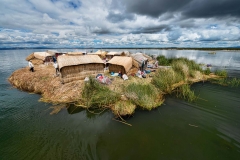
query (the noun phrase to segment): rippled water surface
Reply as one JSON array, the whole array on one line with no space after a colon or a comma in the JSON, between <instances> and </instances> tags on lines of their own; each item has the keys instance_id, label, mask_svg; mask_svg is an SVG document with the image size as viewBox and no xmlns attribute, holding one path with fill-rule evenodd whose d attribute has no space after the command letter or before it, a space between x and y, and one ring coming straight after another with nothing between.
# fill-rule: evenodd
<instances>
[{"instance_id":1,"label":"rippled water surface","mask_svg":"<svg viewBox=\"0 0 240 160\"><path fill-rule=\"evenodd\" d=\"M240 88L225 87L207 82L192 85L192 89L199 95L200 99L194 103L189 103L175 98L171 96L167 96L163 105L152 111L147 111L137 110L132 118L128 119L127 122L133 125L131 127L112 120L113 114L109 111L105 112L100 115L94 115L84 110L65 109L55 115L50 115L52 105L50 104L39 102L40 95L25 93L14 88L8 83L7 79L13 71L27 65L25 57L34 51L41 51L39 50L0 50L0 150L0 160L31 159L37 160L48 159L131 159L240 159ZM214 69L226 69L231 77L236 77L240 78L240 52L217 51L215 55L210 54L206 51L176 50L130 50L133 52L141 51L149 54L165 55L167 57L186 57L199 63L212 64Z\"/></svg>"}]
</instances>

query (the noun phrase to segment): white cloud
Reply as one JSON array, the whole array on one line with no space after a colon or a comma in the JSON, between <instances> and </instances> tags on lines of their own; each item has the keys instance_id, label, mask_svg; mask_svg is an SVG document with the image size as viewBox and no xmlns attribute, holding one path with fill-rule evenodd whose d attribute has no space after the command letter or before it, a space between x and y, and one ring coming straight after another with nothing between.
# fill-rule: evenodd
<instances>
[{"instance_id":1,"label":"white cloud","mask_svg":"<svg viewBox=\"0 0 240 160\"><path fill-rule=\"evenodd\" d=\"M129 46L134 45L139 46L144 45L164 47L185 46L192 46L199 42L202 46L209 41L214 41L215 46L222 45L221 41L229 41L224 45L229 46L237 45L240 39L240 25L238 21L231 17L227 19L206 18L184 19L180 12L168 13L164 13L155 19L146 15L133 14L134 18L128 18L124 19L124 14L129 14L124 12L123 8L112 8L111 4L112 0L84 0L80 2L79 0L57 0L59 1L43 0L39 1L33 0L23 0L20 2L13 0L1 0L0 5L0 44L10 45L15 43L21 45L34 41L36 46L46 45L50 47L58 46L66 47L63 45L73 46L77 45L82 46ZM107 18L111 10L114 13L121 13L123 17L119 22L109 22ZM100 40L94 43L94 39Z\"/></svg>"}]
</instances>

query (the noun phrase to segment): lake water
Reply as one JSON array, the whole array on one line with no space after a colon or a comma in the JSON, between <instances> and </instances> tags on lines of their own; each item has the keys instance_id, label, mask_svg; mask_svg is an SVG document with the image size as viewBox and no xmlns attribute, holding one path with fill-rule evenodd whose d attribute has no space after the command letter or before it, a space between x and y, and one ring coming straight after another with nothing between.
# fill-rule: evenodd
<instances>
[{"instance_id":1,"label":"lake water","mask_svg":"<svg viewBox=\"0 0 240 160\"><path fill-rule=\"evenodd\" d=\"M0 50L0 150L0 160L37 160L62 159L66 160L81 159L127 160L134 159L211 159L239 159L240 155L240 88L234 88L221 86L207 82L194 84L192 88L201 99L193 103L189 103L171 96L167 96L164 104L155 110L149 111L137 110L133 116L126 121L132 125L132 127L112 120L114 116L109 110L99 115L94 115L84 110L79 110L65 109L54 115L50 115L52 105L47 103L39 102L40 95L23 92L12 87L7 80L11 73L17 69L27 66L25 59L32 52L42 50ZM214 69L226 69L230 76L240 78L240 52L217 51L215 55L210 54L206 51L186 50L136 50L132 49L131 52L144 52L150 54L164 55L167 57L186 57L199 63L212 64Z\"/></svg>"}]
</instances>

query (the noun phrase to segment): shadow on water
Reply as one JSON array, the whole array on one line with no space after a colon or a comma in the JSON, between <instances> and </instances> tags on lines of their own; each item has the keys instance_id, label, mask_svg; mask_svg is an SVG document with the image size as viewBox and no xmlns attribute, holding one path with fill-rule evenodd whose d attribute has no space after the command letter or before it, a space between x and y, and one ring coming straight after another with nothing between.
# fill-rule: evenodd
<instances>
[{"instance_id":1,"label":"shadow on water","mask_svg":"<svg viewBox=\"0 0 240 160\"><path fill-rule=\"evenodd\" d=\"M67 110L69 114L75 114L80 112L85 111L85 109L81 107L78 107L73 104L68 104L67 106Z\"/></svg>"}]
</instances>

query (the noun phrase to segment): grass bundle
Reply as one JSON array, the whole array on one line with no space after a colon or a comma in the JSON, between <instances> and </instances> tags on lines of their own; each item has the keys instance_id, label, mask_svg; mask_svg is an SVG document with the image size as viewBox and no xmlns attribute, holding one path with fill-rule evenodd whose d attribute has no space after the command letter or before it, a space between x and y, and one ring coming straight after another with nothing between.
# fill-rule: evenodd
<instances>
[{"instance_id":1,"label":"grass bundle","mask_svg":"<svg viewBox=\"0 0 240 160\"><path fill-rule=\"evenodd\" d=\"M173 84L177 83L183 80L184 79L182 75L181 74L176 72L172 69L159 69L155 74L155 75L152 79L151 83L155 86L160 90L166 93L171 93Z\"/></svg>"},{"instance_id":2,"label":"grass bundle","mask_svg":"<svg viewBox=\"0 0 240 160\"><path fill-rule=\"evenodd\" d=\"M172 60L173 59L167 59L165 56L161 55L162 56L158 56L157 58L159 65L165 66L169 66L171 64Z\"/></svg>"},{"instance_id":3,"label":"grass bundle","mask_svg":"<svg viewBox=\"0 0 240 160\"><path fill-rule=\"evenodd\" d=\"M144 109L150 110L159 106L163 103L163 99L162 96L155 87L151 84L144 84L136 83L132 83L125 87L125 94L128 99L134 104Z\"/></svg>"},{"instance_id":4,"label":"grass bundle","mask_svg":"<svg viewBox=\"0 0 240 160\"><path fill-rule=\"evenodd\" d=\"M201 67L200 64L198 64L192 60L188 60L187 58L182 58L183 57L179 58L170 60L173 62L171 64L174 70L180 73L184 76L187 77L189 76L194 77L194 71L198 71L203 72Z\"/></svg>"},{"instance_id":5,"label":"grass bundle","mask_svg":"<svg viewBox=\"0 0 240 160\"><path fill-rule=\"evenodd\" d=\"M227 77L227 71L225 70L217 70L216 69L215 74L222 77Z\"/></svg>"},{"instance_id":6,"label":"grass bundle","mask_svg":"<svg viewBox=\"0 0 240 160\"><path fill-rule=\"evenodd\" d=\"M215 79L209 80L213 83L218 84L223 86L238 87L240 86L240 79L236 78L221 78L219 79Z\"/></svg>"},{"instance_id":7,"label":"grass bundle","mask_svg":"<svg viewBox=\"0 0 240 160\"><path fill-rule=\"evenodd\" d=\"M204 70L204 74L209 75L211 72L210 68L206 68L208 69Z\"/></svg>"},{"instance_id":8,"label":"grass bundle","mask_svg":"<svg viewBox=\"0 0 240 160\"><path fill-rule=\"evenodd\" d=\"M115 103L112 108L111 108L114 114L117 115L125 116L128 115L132 115L134 112L136 108L136 105L132 103L130 102L132 101L119 101Z\"/></svg>"},{"instance_id":9,"label":"grass bundle","mask_svg":"<svg viewBox=\"0 0 240 160\"><path fill-rule=\"evenodd\" d=\"M108 87L101 84L94 79L95 78L90 77L88 82L86 83L85 84L82 93L83 102L87 107L98 108L105 107L109 107L120 99L120 94L117 93L109 89Z\"/></svg>"},{"instance_id":10,"label":"grass bundle","mask_svg":"<svg viewBox=\"0 0 240 160\"><path fill-rule=\"evenodd\" d=\"M196 94L195 96L194 90L193 92L190 88L190 86L191 85L185 84L181 86L176 89L177 93L176 92L177 97L181 98L190 102L195 101L197 98Z\"/></svg>"}]
</instances>

